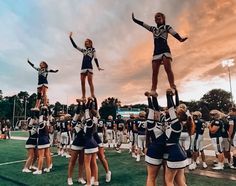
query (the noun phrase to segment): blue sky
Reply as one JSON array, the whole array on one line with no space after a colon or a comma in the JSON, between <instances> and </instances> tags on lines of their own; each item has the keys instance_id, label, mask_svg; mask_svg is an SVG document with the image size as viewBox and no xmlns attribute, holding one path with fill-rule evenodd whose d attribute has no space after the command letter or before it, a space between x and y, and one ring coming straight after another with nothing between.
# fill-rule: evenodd
<instances>
[{"instance_id":1,"label":"blue sky","mask_svg":"<svg viewBox=\"0 0 236 186\"><path fill-rule=\"evenodd\" d=\"M31 93L36 92L37 80L37 72L26 63L28 57L37 66L41 60L47 61L51 69L59 69L58 74L49 74L49 98L52 103L56 101L73 103L77 97L81 97L80 82L80 67L83 56L73 48L68 38L68 33L73 30L75 42L82 47L85 39L90 37L93 41L101 67L106 69L100 73L95 69L94 73L95 93L100 101L110 96L118 97L124 104L144 102L143 92L150 89L151 81L151 59L153 47L152 35L142 28L133 23L131 19L131 12L135 13L136 17L149 24L154 25L154 14L159 11L165 13L167 19L167 23L174 27L180 34L190 38L184 43L180 43L170 36L169 43L173 57L173 68L177 85L181 96L185 100L197 100L205 93L213 88L222 88L229 91L227 69L221 68L220 61L226 58L235 58L236 46L236 30L235 26L236 18L236 2L228 0L211 0L205 1L185 0L181 1L177 0L129 0L125 1L119 0L39 0L5 0L0 2L0 65L0 83L4 96L15 94L22 90ZM168 86L165 72L161 68L158 91L161 100L165 103L164 93ZM232 75L232 83L234 95L236 99L235 66L231 67Z\"/></svg>"}]
</instances>

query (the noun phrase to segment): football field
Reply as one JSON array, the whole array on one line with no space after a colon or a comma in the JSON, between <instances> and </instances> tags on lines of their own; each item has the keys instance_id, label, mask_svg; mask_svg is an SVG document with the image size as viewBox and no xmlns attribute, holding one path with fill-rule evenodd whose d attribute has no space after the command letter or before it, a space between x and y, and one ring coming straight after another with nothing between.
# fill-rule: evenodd
<instances>
[{"instance_id":1,"label":"football field","mask_svg":"<svg viewBox=\"0 0 236 186\"><path fill-rule=\"evenodd\" d=\"M56 155L56 149L52 147L52 150L55 154L53 158L53 170L49 173L44 173L41 175L34 175L31 173L21 173L26 157L26 151L24 147L26 141L22 140L0 140L0 186L11 186L20 185L22 186L26 185L30 186L35 185L41 186L52 185L67 185L67 175L68 159ZM99 181L100 185L123 186L141 186L145 185L146 173L146 168L144 158L142 158L141 162L136 162L134 158L131 157L127 150L125 150L120 154L113 150L106 150L106 154L112 174L112 180L109 184L105 182L105 171L98 160L99 170ZM236 185L236 181L228 180L230 179L210 178L205 176L201 176L190 172L191 173L186 173L187 183L190 186L231 186ZM79 168L75 167L73 179L75 185L77 185L76 180ZM163 185L162 182L162 175L159 175L158 180L159 185Z\"/></svg>"}]
</instances>

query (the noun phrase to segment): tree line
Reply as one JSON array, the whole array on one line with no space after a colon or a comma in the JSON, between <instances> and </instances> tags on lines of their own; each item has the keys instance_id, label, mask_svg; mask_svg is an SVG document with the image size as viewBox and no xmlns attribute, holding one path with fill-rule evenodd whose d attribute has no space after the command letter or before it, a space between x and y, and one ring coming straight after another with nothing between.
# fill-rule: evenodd
<instances>
[{"instance_id":1,"label":"tree line","mask_svg":"<svg viewBox=\"0 0 236 186\"><path fill-rule=\"evenodd\" d=\"M21 91L17 94L13 96L7 96L3 97L3 93L0 89L0 120L9 119L12 121L13 117L13 111L16 120L24 119L30 116L30 109L34 107L37 96L35 93L30 95L25 91ZM233 104L231 101L231 96L230 92L228 92L222 89L213 89L208 92L202 96L201 100L195 100L187 102L188 101L181 100L181 102L186 104L191 112L197 110L202 112L204 119L209 119L209 110L216 109L226 113L228 112L229 108L233 106ZM116 116L116 112L118 108L126 108L128 109L133 108L137 108L141 110L145 110L148 106L144 104L128 105L121 106L121 102L116 98L110 97L103 101L99 109L99 113L102 118L106 119L108 115L112 115L114 119ZM76 106L75 104L68 105L62 104L59 101L54 104L50 104L50 108L53 112L54 117L57 117L61 113L68 113L74 116L74 113ZM15 106L15 109L12 108Z\"/></svg>"}]
</instances>

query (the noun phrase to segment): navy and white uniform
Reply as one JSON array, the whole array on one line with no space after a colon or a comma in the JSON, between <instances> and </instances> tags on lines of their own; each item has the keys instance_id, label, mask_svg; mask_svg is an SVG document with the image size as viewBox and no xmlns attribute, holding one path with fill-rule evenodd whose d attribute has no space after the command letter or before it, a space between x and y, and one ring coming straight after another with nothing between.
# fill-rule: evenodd
<instances>
[{"instance_id":1,"label":"navy and white uniform","mask_svg":"<svg viewBox=\"0 0 236 186\"><path fill-rule=\"evenodd\" d=\"M134 125L137 123L135 122L136 120L131 118L126 121L127 129L129 136L129 138L132 143L132 145L137 145L138 143L138 135L137 130L134 129Z\"/></svg>"},{"instance_id":2,"label":"navy and white uniform","mask_svg":"<svg viewBox=\"0 0 236 186\"><path fill-rule=\"evenodd\" d=\"M204 121L198 118L196 118L195 120L194 118L195 130L196 130L194 135L191 136L191 140L193 144L190 146L194 149L191 149L195 152L198 152L203 150L203 136L205 127L204 126Z\"/></svg>"},{"instance_id":3,"label":"navy and white uniform","mask_svg":"<svg viewBox=\"0 0 236 186\"><path fill-rule=\"evenodd\" d=\"M73 40L71 36L70 38L71 42L74 47L75 48L81 52L83 53L83 57L81 69L81 73L85 73L90 72L88 73L93 73L93 67L92 63L93 57L95 60L96 64L98 64L96 54L95 48L88 48L84 49L77 46Z\"/></svg>"},{"instance_id":4,"label":"navy and white uniform","mask_svg":"<svg viewBox=\"0 0 236 186\"><path fill-rule=\"evenodd\" d=\"M145 161L150 164L158 166L162 164L166 145L166 137L164 131L164 123L160 121L155 121L154 118L154 113L155 111L159 111L158 106L157 100L154 96L152 102L151 98L148 98L148 106L149 106L147 122L147 132L151 139L149 140L152 141L148 144L147 148L147 152L145 156Z\"/></svg>"},{"instance_id":5,"label":"navy and white uniform","mask_svg":"<svg viewBox=\"0 0 236 186\"><path fill-rule=\"evenodd\" d=\"M228 134L229 130L229 124L228 120L224 119L221 120L222 124L222 139L223 137L222 143L222 147L223 151L229 152L230 151L230 147L231 145L228 139L229 139L229 132Z\"/></svg>"},{"instance_id":6,"label":"navy and white uniform","mask_svg":"<svg viewBox=\"0 0 236 186\"><path fill-rule=\"evenodd\" d=\"M38 71L38 88L42 87L43 86L48 87L48 79L47 81L48 74L49 72L53 72L54 73L58 71L56 70L48 70L47 68L45 69L38 68L34 66L34 64L29 61L28 62L34 69Z\"/></svg>"},{"instance_id":7,"label":"navy and white uniform","mask_svg":"<svg viewBox=\"0 0 236 186\"><path fill-rule=\"evenodd\" d=\"M103 147L103 141L104 141L103 139L105 127L105 120L101 119L97 119L99 120L94 120L98 122L94 125L96 126L95 129L94 137L99 147Z\"/></svg>"},{"instance_id":8,"label":"navy and white uniform","mask_svg":"<svg viewBox=\"0 0 236 186\"><path fill-rule=\"evenodd\" d=\"M39 122L38 135L38 149L40 149L49 148L50 146L49 136L48 131L48 127L47 125L48 121L46 120L44 120L44 116L42 114L39 118Z\"/></svg>"},{"instance_id":9,"label":"navy and white uniform","mask_svg":"<svg viewBox=\"0 0 236 186\"><path fill-rule=\"evenodd\" d=\"M142 118L140 118L136 120L136 125L138 133L138 146L141 150L142 149L146 148L146 132L147 124L147 120Z\"/></svg>"},{"instance_id":10,"label":"navy and white uniform","mask_svg":"<svg viewBox=\"0 0 236 186\"><path fill-rule=\"evenodd\" d=\"M84 127L85 123L81 118L79 120L79 116L82 108L81 107L80 103L79 103L76 109L75 115L74 116L72 120L72 126L74 129L75 133L75 137L72 143L71 148L71 149L76 151L79 150L83 150L85 145L85 139L84 135L85 135L84 131Z\"/></svg>"},{"instance_id":11,"label":"navy and white uniform","mask_svg":"<svg viewBox=\"0 0 236 186\"><path fill-rule=\"evenodd\" d=\"M222 121L221 121L217 119L212 119L210 123L211 127L215 126L219 128L218 129L215 133L213 133L209 131L209 135L212 141L212 144L216 154L222 153L223 152L222 145L223 138L222 137L222 129L223 125Z\"/></svg>"},{"instance_id":12,"label":"navy and white uniform","mask_svg":"<svg viewBox=\"0 0 236 186\"><path fill-rule=\"evenodd\" d=\"M38 134L38 124L36 123L31 123L33 124L30 123L28 127L29 137L26 142L25 148L28 149L33 148L37 148ZM31 118L30 121L33 120L35 120Z\"/></svg>"},{"instance_id":13,"label":"navy and white uniform","mask_svg":"<svg viewBox=\"0 0 236 186\"><path fill-rule=\"evenodd\" d=\"M147 24L143 22L136 19L134 19L134 22L142 26L148 30L148 31L152 32L154 40L154 45L153 60L158 60L163 58L163 56L165 56L172 59L171 52L167 42L168 35L169 33L173 36L176 37L177 33L170 25L164 25L166 24L154 26L150 26Z\"/></svg>"},{"instance_id":14,"label":"navy and white uniform","mask_svg":"<svg viewBox=\"0 0 236 186\"><path fill-rule=\"evenodd\" d=\"M106 133L107 138L108 142L109 145L112 141L114 136L113 133L114 125L114 121L113 120L109 120L109 119L105 121Z\"/></svg>"},{"instance_id":15,"label":"navy and white uniform","mask_svg":"<svg viewBox=\"0 0 236 186\"><path fill-rule=\"evenodd\" d=\"M85 143L84 130L84 123L80 120L75 122L72 121L72 125L75 130L75 137L72 143L71 149L76 151L79 150L83 150L84 148Z\"/></svg>"},{"instance_id":16,"label":"navy and white uniform","mask_svg":"<svg viewBox=\"0 0 236 186\"><path fill-rule=\"evenodd\" d=\"M116 133L117 131L116 136L116 141L118 145L121 145L123 141L123 132L125 128L125 121L122 119L116 119L115 121L117 130Z\"/></svg>"},{"instance_id":17,"label":"navy and white uniform","mask_svg":"<svg viewBox=\"0 0 236 186\"><path fill-rule=\"evenodd\" d=\"M230 115L229 119L228 117L229 123L230 124L228 125L233 126L233 131L232 136L229 137L232 139L232 144L236 149L236 115Z\"/></svg>"},{"instance_id":18,"label":"navy and white uniform","mask_svg":"<svg viewBox=\"0 0 236 186\"><path fill-rule=\"evenodd\" d=\"M89 109L85 109L85 120L86 120L84 128L85 138L85 143L84 150L85 154L89 154L98 152L98 145L93 136L94 132L94 123L96 122L92 121L96 119L95 118L91 119L89 113Z\"/></svg>"},{"instance_id":19,"label":"navy and white uniform","mask_svg":"<svg viewBox=\"0 0 236 186\"><path fill-rule=\"evenodd\" d=\"M60 141L62 145L69 145L70 141L69 143L69 131L68 129L69 125L68 121L61 121L60 124L61 137L61 141Z\"/></svg>"},{"instance_id":20,"label":"navy and white uniform","mask_svg":"<svg viewBox=\"0 0 236 186\"><path fill-rule=\"evenodd\" d=\"M174 101L173 100L173 96L167 93L167 102L170 119L170 122L168 127L166 128L165 133L167 138L166 145L166 155L167 167L175 169L187 167L185 166L189 165L189 161L187 159L187 155L186 153L180 145L179 142L180 136L183 129L183 127L178 118L177 118ZM178 97L177 90L176 92L176 97Z\"/></svg>"}]
</instances>

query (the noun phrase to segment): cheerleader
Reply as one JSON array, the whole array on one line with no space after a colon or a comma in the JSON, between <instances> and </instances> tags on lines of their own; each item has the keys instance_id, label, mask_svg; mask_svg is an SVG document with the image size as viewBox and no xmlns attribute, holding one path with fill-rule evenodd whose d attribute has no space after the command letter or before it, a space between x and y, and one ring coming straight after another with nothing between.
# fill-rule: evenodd
<instances>
[{"instance_id":1,"label":"cheerleader","mask_svg":"<svg viewBox=\"0 0 236 186\"><path fill-rule=\"evenodd\" d=\"M193 118L196 130L195 134L191 136L191 142L193 143L192 148L193 146L193 161L192 163L189 167L190 170L193 170L197 168L197 158L199 157L199 153L201 153L202 164L203 168L207 168L206 160L204 151L203 146L203 137L204 131L206 127L206 126L205 122L201 119L202 115L202 114L200 111L196 111L192 113Z\"/></svg>"},{"instance_id":2,"label":"cheerleader","mask_svg":"<svg viewBox=\"0 0 236 186\"><path fill-rule=\"evenodd\" d=\"M72 37L73 33L71 32L70 31L69 37L72 44L74 48L75 48L78 50L83 53L83 59L81 69L81 83L82 95L82 99L85 99L86 92L85 88L85 84L86 76L88 79L88 83L90 87L90 89L91 97L95 97L94 91L93 78L93 69L92 60L94 57L94 60L99 71L104 70L105 69L100 68L99 65L98 60L96 56L96 52L94 47L93 49L93 44L92 40L88 39L86 39L84 44L86 49L83 49L77 46L73 40Z\"/></svg>"},{"instance_id":3,"label":"cheerleader","mask_svg":"<svg viewBox=\"0 0 236 186\"><path fill-rule=\"evenodd\" d=\"M44 61L41 62L39 68L35 67L34 64L29 61L29 58L27 61L34 69L38 71L38 80L37 97L36 104L34 110L39 110L40 105L41 101L42 98L43 100L43 104L47 109L47 100L48 102L47 96L48 82L47 77L49 72L54 73L58 72L58 70L48 70L48 64Z\"/></svg>"},{"instance_id":4,"label":"cheerleader","mask_svg":"<svg viewBox=\"0 0 236 186\"><path fill-rule=\"evenodd\" d=\"M223 170L224 168L224 156L222 146L222 140L223 142L222 134L222 130L223 124L220 119L220 112L217 110L211 110L210 113L211 120L209 126L208 126L210 138L211 138L213 147L215 151L218 160L218 164L212 169L217 170Z\"/></svg>"},{"instance_id":5,"label":"cheerleader","mask_svg":"<svg viewBox=\"0 0 236 186\"><path fill-rule=\"evenodd\" d=\"M161 115L160 110L157 99L158 98L153 96L151 97L149 92L145 92L145 96L147 96L148 102L148 106L147 127L147 136L150 136L150 142L147 147L147 152L145 156L145 160L147 163L147 176L146 185L148 186L152 186L156 185L156 179L159 173L159 171L163 163L163 158L165 150L166 142L166 137L164 131L165 126L163 121L164 119L164 115ZM165 173L162 174L165 175Z\"/></svg>"},{"instance_id":6,"label":"cheerleader","mask_svg":"<svg viewBox=\"0 0 236 186\"><path fill-rule=\"evenodd\" d=\"M48 130L48 110L44 108L42 108L40 112L38 128L38 166L37 170L32 173L36 175L38 174L42 174L43 162L44 155L46 158L46 166L47 166L44 170L44 172L50 172L50 171L52 168L52 162L50 152L50 146Z\"/></svg>"},{"instance_id":7,"label":"cheerleader","mask_svg":"<svg viewBox=\"0 0 236 186\"><path fill-rule=\"evenodd\" d=\"M167 43L168 34L170 33L171 35L181 42L183 42L188 39L186 38L188 37L182 37L170 26L165 24L165 15L159 12L155 14L155 21L157 25L158 26L150 26L134 17L134 13L132 13L132 17L133 21L139 25L143 26L145 28L149 31L153 33L154 41L154 48L152 64L152 83L151 92L149 92L153 95L156 95L157 83L158 75L160 66L163 64L168 77L168 80L171 88L175 90L176 86L174 82L174 75L171 66L172 57L171 54L170 49Z\"/></svg>"},{"instance_id":8,"label":"cheerleader","mask_svg":"<svg viewBox=\"0 0 236 186\"><path fill-rule=\"evenodd\" d=\"M33 163L36 158L37 160L37 145L38 135L37 131L38 125L38 119L35 117L31 117L29 120L28 128L29 136L28 140L26 142L25 148L27 149L28 155L27 155L28 157L25 164L23 169L22 172L26 172L27 173L31 172L30 168Z\"/></svg>"},{"instance_id":9,"label":"cheerleader","mask_svg":"<svg viewBox=\"0 0 236 186\"><path fill-rule=\"evenodd\" d=\"M91 167L93 167L93 174L95 178L94 186L100 184L97 182L96 181L98 177L98 169L96 159L96 154L98 151L98 145L93 136L94 126L93 118L95 117L91 118L92 115L90 111L91 111L92 105L92 100L93 99L89 98L85 106L85 102L83 105L85 112L85 125L84 129L85 135L84 156L84 160L86 176L87 184L89 186L91 185L91 176L92 174Z\"/></svg>"},{"instance_id":10,"label":"cheerleader","mask_svg":"<svg viewBox=\"0 0 236 186\"><path fill-rule=\"evenodd\" d=\"M68 185L73 185L72 174L73 176L73 170L78 156L79 167L78 180L78 182L82 184L86 184L86 182L83 177L84 159L84 147L85 143L84 134L83 112L81 104L83 102L80 100L78 100L78 106L77 106L75 114L72 120L72 126L75 132L75 138L73 141L70 152L71 158L69 159L68 172L68 176L67 181Z\"/></svg>"},{"instance_id":11,"label":"cheerleader","mask_svg":"<svg viewBox=\"0 0 236 186\"><path fill-rule=\"evenodd\" d=\"M104 131L104 120L100 119L97 118L99 118L98 115L97 100L98 99L94 98L93 102L92 106L93 105L91 112L93 115L93 121L95 126L95 130L93 134L93 136L98 145L98 150L97 154L98 158L102 164L106 173L106 181L107 183L111 181L111 171L110 171L108 162L105 156L104 147L102 137L103 139L103 133L100 131ZM98 178L95 177L97 176L93 174L96 172L92 171L92 177L94 177L94 182L97 183L98 183ZM92 169L93 171L93 168Z\"/></svg>"},{"instance_id":12,"label":"cheerleader","mask_svg":"<svg viewBox=\"0 0 236 186\"><path fill-rule=\"evenodd\" d=\"M166 93L167 99L167 105L170 118L170 123L168 127L166 128L165 133L167 138L166 143L166 164L165 181L167 186L173 186L175 181L177 185L186 185L185 180L184 169L189 163L187 159L187 156L185 152L182 148L179 143L179 139L184 125L186 126L188 130L191 135L194 133L195 127L194 129L194 124L191 116L188 110L186 111L182 108L181 107L177 107L179 104L178 92L175 90L176 103L174 103L173 96L173 91L169 88Z\"/></svg>"},{"instance_id":13,"label":"cheerleader","mask_svg":"<svg viewBox=\"0 0 236 186\"><path fill-rule=\"evenodd\" d=\"M108 148L110 148L112 144L114 147L113 143L114 133L113 135L114 130L113 132L114 128L114 121L112 116L110 115L109 115L106 121L105 126L106 133L108 144Z\"/></svg>"}]
</instances>

